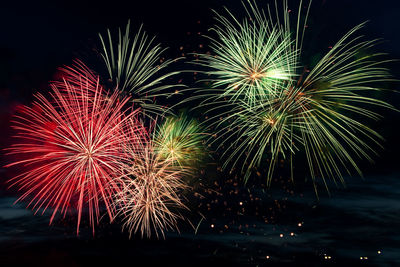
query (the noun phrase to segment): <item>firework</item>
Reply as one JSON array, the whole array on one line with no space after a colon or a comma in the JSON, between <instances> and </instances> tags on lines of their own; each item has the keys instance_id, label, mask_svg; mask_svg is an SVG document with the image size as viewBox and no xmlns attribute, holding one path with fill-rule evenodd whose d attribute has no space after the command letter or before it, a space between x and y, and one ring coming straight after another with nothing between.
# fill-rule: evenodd
<instances>
[{"instance_id":1,"label":"firework","mask_svg":"<svg viewBox=\"0 0 400 267\"><path fill-rule=\"evenodd\" d=\"M217 131L213 142L220 142L220 147L224 149L222 156L226 158L222 168L226 168L231 164L233 168L238 167L240 163L244 162L240 169L244 174L245 181L249 178L250 174L258 168L262 163L268 159L269 165L267 177L268 184L271 180L275 165L280 156L286 158L299 149L296 145L302 140L299 137L293 130L296 125L293 119L293 115L298 109L302 102L293 101L294 94L280 96L270 100L257 101L251 105L244 103L238 105L235 103L231 104L233 114L228 114L218 121L211 124L216 125L219 130Z\"/></svg>"},{"instance_id":2,"label":"firework","mask_svg":"<svg viewBox=\"0 0 400 267\"><path fill-rule=\"evenodd\" d=\"M165 50L160 45L154 43L154 38L150 38L143 30L141 26L132 41L130 37L130 22L128 22L124 36L119 28L118 42L115 42L109 29L106 36L99 35L102 46L102 57L107 69L109 78L119 90L129 92L133 97L134 103L139 105L145 110L158 114L163 114L166 110L154 102L155 98L161 96L168 96L166 89L180 85L169 85L163 82L180 72L165 72L166 68L174 61L169 59L164 60L161 55Z\"/></svg>"},{"instance_id":3,"label":"firework","mask_svg":"<svg viewBox=\"0 0 400 267\"><path fill-rule=\"evenodd\" d=\"M42 209L44 213L49 208L53 208L50 224L58 212L66 216L68 211L77 212L77 234L84 210L88 211L90 223L94 229L94 224L98 222L103 205L112 219L115 212L112 203L112 196L121 191L121 185L116 179L125 155L123 141L127 139L124 134L126 121L138 111L134 111L128 114L124 108L129 98L120 99L117 91L108 95L99 84L98 76L94 81L91 72L84 76L76 76L72 79L52 84L52 91L49 99L38 93L32 107L25 106L15 118L14 125L18 142L9 149L9 153L16 155L22 159L7 166L16 166L27 170L11 180L11 186L15 187L24 192L18 201L30 198L28 205L38 212ZM71 72L64 77L80 72L70 68ZM127 140L133 143L137 140Z\"/></svg>"},{"instance_id":4,"label":"firework","mask_svg":"<svg viewBox=\"0 0 400 267\"><path fill-rule=\"evenodd\" d=\"M56 75L58 78L54 81L50 82L56 86L59 90L68 92L68 89L72 88L76 91L80 91L78 95L83 95L86 93L87 96L93 97L96 92L98 86L101 82L99 76L84 63L78 59L74 59L72 66L65 66L58 69L58 73ZM106 94L105 90L100 90L101 94ZM65 81L67 81L68 87L65 86Z\"/></svg>"},{"instance_id":5,"label":"firework","mask_svg":"<svg viewBox=\"0 0 400 267\"><path fill-rule=\"evenodd\" d=\"M380 60L382 54L378 53L363 55L365 51L375 45L377 41L358 41L361 37L354 34L365 25L361 24L350 30L341 40L340 39L317 64L304 79L298 81L295 88L297 96L295 100L300 103L292 120L298 125L294 128L301 137L308 161L310 172L313 179L318 175L325 182L326 178L338 179L344 183L341 166L350 174L349 166L361 175L361 171L356 163L357 159L363 158L373 163L372 155L377 154L373 146L381 147L382 136L362 121L366 119L378 120L382 117L370 108L379 106L390 109L395 108L384 101L372 97L374 92L383 90L378 87L380 82L391 81L391 76L382 65L390 60Z\"/></svg>"},{"instance_id":6,"label":"firework","mask_svg":"<svg viewBox=\"0 0 400 267\"><path fill-rule=\"evenodd\" d=\"M145 127L138 128L137 123L131 120L133 125L128 133L134 139L142 140L136 143L129 143L126 149L129 155L128 161L126 161L121 180L124 184L123 191L116 195L115 205L119 210L118 215L124 219L123 228L127 229L131 235L139 231L142 236L151 237L153 231L158 238L160 233L164 237L164 231L171 229L177 229L177 220L182 217L177 210L186 208L178 194L187 187L180 178L186 173L184 168L175 166L173 160L169 158L163 158L155 151L154 144L150 136Z\"/></svg>"},{"instance_id":7,"label":"firework","mask_svg":"<svg viewBox=\"0 0 400 267\"><path fill-rule=\"evenodd\" d=\"M271 181L275 165L279 157L289 160L293 171L292 159L298 150L305 152L311 177L315 179L321 177L326 186L326 178L338 179L344 183L342 169L350 173L351 167L361 174L356 162L357 158L372 160L371 154L377 154L370 143L380 146L381 135L363 123L363 118L378 120L381 116L369 108L377 106L393 109L390 104L372 97L370 92L379 91L379 82L390 81L390 74L381 65L387 61L379 59L382 54L362 55L365 50L375 45L376 41L360 41L360 37L355 35L364 24L359 25L348 32L316 65L312 70L301 72L307 68L300 68L302 43L310 5L304 19L301 19L301 3L297 19L296 30L291 33L289 11L287 1L283 1L283 23L279 19L278 7L275 8L277 16L272 16L268 7L268 16L252 2L244 5L249 17L241 24L230 12L228 17L217 15L218 26L213 28L219 39L212 39L212 55L200 55L203 59L202 64L212 69L206 72L210 77L212 88L199 93L201 97L207 97L200 107L208 107L211 115L207 124L218 129L212 142L218 142L220 148L224 148L225 168L229 165L234 169L238 167L245 173L245 180L266 161L270 161L266 180ZM257 66L263 72L257 71L258 82L251 79ZM270 73L269 81L263 80Z\"/></svg>"},{"instance_id":8,"label":"firework","mask_svg":"<svg viewBox=\"0 0 400 267\"><path fill-rule=\"evenodd\" d=\"M294 44L288 31L280 25L272 23L269 18L262 12L250 4L249 6L245 6L248 17L242 21L237 20L228 10L228 15L224 16L215 12L217 23L211 30L217 37L209 37L211 42L210 47L214 54L202 54L196 63L206 67L214 92L218 90L223 90L216 98L228 98L229 101L234 101L241 100L251 104L261 98L269 97L277 94L282 84L295 78L297 63L297 50L292 48Z\"/></svg>"},{"instance_id":9,"label":"firework","mask_svg":"<svg viewBox=\"0 0 400 267\"><path fill-rule=\"evenodd\" d=\"M205 151L204 147L205 135L196 120L190 119L182 113L178 116L171 117L167 117L162 124L158 127L154 137L155 148L160 157L171 161L180 166L192 167L204 157Z\"/></svg>"}]
</instances>

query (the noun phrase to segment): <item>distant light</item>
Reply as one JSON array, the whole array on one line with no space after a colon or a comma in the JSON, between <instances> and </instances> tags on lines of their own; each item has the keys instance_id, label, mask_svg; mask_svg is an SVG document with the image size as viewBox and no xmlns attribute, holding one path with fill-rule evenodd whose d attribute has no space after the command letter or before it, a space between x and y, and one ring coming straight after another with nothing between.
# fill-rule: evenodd
<instances>
[{"instance_id":1,"label":"distant light","mask_svg":"<svg viewBox=\"0 0 400 267\"><path fill-rule=\"evenodd\" d=\"M381 251L379 250L376 252L379 254L381 254Z\"/></svg>"},{"instance_id":2,"label":"distant light","mask_svg":"<svg viewBox=\"0 0 400 267\"><path fill-rule=\"evenodd\" d=\"M271 257L267 255L266 258L267 259L269 259Z\"/></svg>"},{"instance_id":3,"label":"distant light","mask_svg":"<svg viewBox=\"0 0 400 267\"><path fill-rule=\"evenodd\" d=\"M280 237L282 238L284 236L281 232Z\"/></svg>"},{"instance_id":4,"label":"distant light","mask_svg":"<svg viewBox=\"0 0 400 267\"><path fill-rule=\"evenodd\" d=\"M292 232L289 234L292 236L294 236L294 233Z\"/></svg>"},{"instance_id":5,"label":"distant light","mask_svg":"<svg viewBox=\"0 0 400 267\"><path fill-rule=\"evenodd\" d=\"M239 205L242 206L243 204L243 202L239 202Z\"/></svg>"},{"instance_id":6,"label":"distant light","mask_svg":"<svg viewBox=\"0 0 400 267\"><path fill-rule=\"evenodd\" d=\"M211 224L211 228L214 228L216 226L213 224Z\"/></svg>"},{"instance_id":7,"label":"distant light","mask_svg":"<svg viewBox=\"0 0 400 267\"><path fill-rule=\"evenodd\" d=\"M301 227L302 225L302 223L298 223L298 227Z\"/></svg>"}]
</instances>

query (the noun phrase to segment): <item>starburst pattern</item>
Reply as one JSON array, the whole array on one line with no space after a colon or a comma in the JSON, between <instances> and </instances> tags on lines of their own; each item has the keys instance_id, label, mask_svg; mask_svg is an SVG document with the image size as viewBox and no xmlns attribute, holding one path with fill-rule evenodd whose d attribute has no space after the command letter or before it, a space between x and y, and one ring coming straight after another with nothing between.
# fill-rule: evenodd
<instances>
[{"instance_id":1,"label":"starburst pattern","mask_svg":"<svg viewBox=\"0 0 400 267\"><path fill-rule=\"evenodd\" d=\"M134 143L129 143L126 149L129 155L128 159L125 163L120 180L123 181L123 191L116 195L115 205L119 210L118 215L122 217L124 222L123 227L127 229L131 235L139 231L142 236L151 237L152 233L164 236L164 231L170 229L177 229L177 220L184 218L179 214L179 210L186 208L178 194L188 187L181 179L186 172L184 168L175 166L173 158L164 159L155 151L153 142L150 135L145 127L137 127L138 123L131 119L131 130L127 132L131 139L137 139L142 141Z\"/></svg>"},{"instance_id":2,"label":"starburst pattern","mask_svg":"<svg viewBox=\"0 0 400 267\"><path fill-rule=\"evenodd\" d=\"M176 166L177 165L188 168L193 167L204 158L205 150L204 143L206 135L203 133L201 128L196 120L188 118L185 114L182 113L178 116L172 116L165 118L165 119L156 130L154 140L155 148L160 156L165 159L172 160Z\"/></svg>"},{"instance_id":3,"label":"starburst pattern","mask_svg":"<svg viewBox=\"0 0 400 267\"><path fill-rule=\"evenodd\" d=\"M228 98L229 101L234 101L241 100L250 103L254 102L261 97L266 97L277 94L280 89L280 85L292 80L296 77L297 57L297 50L293 49L294 43L290 37L290 33L278 24L274 24L271 19L253 5L254 4L244 5L248 16L240 22L234 15L227 10L227 17L215 12L217 23L211 30L217 37L209 37L211 42L210 47L214 54L201 54L199 59L196 63L206 67L214 92L219 89L223 91L217 97L220 98Z\"/></svg>"},{"instance_id":4,"label":"starburst pattern","mask_svg":"<svg viewBox=\"0 0 400 267\"><path fill-rule=\"evenodd\" d=\"M38 212L52 207L51 223L59 211L65 217L68 211L77 212L77 234L82 216L87 209L89 216L89 220L94 229L94 224L98 223L103 204L110 218L114 217L115 211L111 203L113 195L121 191L120 183L116 179L121 168L121 162L125 156L123 140L134 142L137 140L127 140L124 135L126 121L138 111L127 113L124 107L129 98L120 99L117 91L108 95L99 84L99 79L93 80L93 73L88 73L84 76L78 75L71 79L51 85L52 91L49 98L38 93L32 107L24 106L15 118L13 127L19 141L9 149L9 153L22 158L8 165L8 167L17 166L26 170L11 180L11 185L24 193L17 201L30 198L29 205ZM79 73L73 71L64 77L71 78L72 73Z\"/></svg>"}]
</instances>

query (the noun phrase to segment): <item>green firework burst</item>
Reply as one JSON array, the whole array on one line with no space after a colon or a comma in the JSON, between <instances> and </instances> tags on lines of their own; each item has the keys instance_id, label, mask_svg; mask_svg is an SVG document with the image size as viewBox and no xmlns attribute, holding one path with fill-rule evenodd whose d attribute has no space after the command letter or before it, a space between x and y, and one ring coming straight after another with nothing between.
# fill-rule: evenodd
<instances>
[{"instance_id":1,"label":"green firework burst","mask_svg":"<svg viewBox=\"0 0 400 267\"><path fill-rule=\"evenodd\" d=\"M196 120L188 118L185 114L182 113L178 116L174 116L166 117L164 121L157 127L154 138L157 151L162 158L173 160L176 165L183 166L187 168L193 167L204 158L205 152L204 141L205 143L205 134L203 133L201 128Z\"/></svg>"},{"instance_id":2,"label":"green firework burst","mask_svg":"<svg viewBox=\"0 0 400 267\"><path fill-rule=\"evenodd\" d=\"M113 37L109 29L105 35L98 34L102 45L102 57L107 69L109 78L119 90L127 92L133 96L134 102L143 107L144 109L157 114L162 114L166 111L160 106L155 104L154 99L160 96L168 96L169 94L166 89L182 86L175 84L166 84L165 81L171 77L179 73L178 71L172 72L165 71L169 67L174 60L169 59L165 60L161 57L165 49L154 42L155 37L150 38L146 32L140 27L135 35L131 40L130 22L127 23L124 35L119 28L117 42Z\"/></svg>"},{"instance_id":3,"label":"green firework burst","mask_svg":"<svg viewBox=\"0 0 400 267\"><path fill-rule=\"evenodd\" d=\"M224 168L241 169L246 181L254 170L265 165L268 157L268 168L267 179L270 184L278 157L289 160L293 172L293 158L298 151L304 152L307 159L309 172L314 181L318 176L325 182L329 178L343 182L344 173L351 173L352 169L361 174L357 161L361 159L372 160L372 155L376 154L374 147L381 146L382 137L365 123L365 119L378 120L381 116L372 110L377 106L394 109L390 104L371 96L371 92L384 90L379 87L380 83L391 81L390 73L382 65L389 61L380 59L383 54L378 53L360 56L366 50L374 46L376 41L362 41L361 36L355 36L364 23L357 26L344 35L316 65L312 70L300 72L306 68L300 68L302 44L309 8L304 18L298 13L294 30L291 30L287 1L283 1L283 21L279 19L278 5L275 9L277 15L273 16L268 6L268 16L253 3L244 4L248 17L242 24L229 12L227 18L217 14L218 25L212 29L217 33L218 40L211 39L211 55L200 55L203 59L201 63L209 68L208 74L212 85L210 89L201 90L200 97L206 97L200 107L209 107L210 117L207 124L217 129L216 136L211 142L219 143L218 147L224 150ZM266 81L250 82L251 72L243 71L255 68L251 66L266 66L264 73L272 72L276 69L285 74ZM268 58L280 67L263 65ZM274 40L270 50L265 47L270 40ZM241 81L239 88L233 88L236 81ZM278 51L272 55L267 51Z\"/></svg>"},{"instance_id":4,"label":"green firework burst","mask_svg":"<svg viewBox=\"0 0 400 267\"><path fill-rule=\"evenodd\" d=\"M200 60L196 63L209 68L207 74L210 75L213 88L223 90L218 97L227 97L233 101L240 99L250 103L254 102L261 97L267 97L275 95L282 85L294 79L296 75L297 59L297 50L292 48L294 44L286 27L272 22L266 14L258 9L253 4L245 5L248 16L243 21L239 21L234 15L227 10L228 15L224 16L214 11L218 24L210 30L217 36L215 37L207 37L211 40L210 48L214 53L211 55L206 54L200 55Z\"/></svg>"}]
</instances>

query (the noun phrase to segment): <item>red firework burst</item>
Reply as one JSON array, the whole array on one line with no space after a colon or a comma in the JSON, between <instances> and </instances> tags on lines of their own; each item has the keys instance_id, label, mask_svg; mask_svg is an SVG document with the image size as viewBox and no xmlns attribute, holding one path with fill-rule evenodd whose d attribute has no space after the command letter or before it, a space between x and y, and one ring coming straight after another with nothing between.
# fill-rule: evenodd
<instances>
[{"instance_id":1,"label":"red firework burst","mask_svg":"<svg viewBox=\"0 0 400 267\"><path fill-rule=\"evenodd\" d=\"M70 72L64 77L64 81L51 84L52 90L49 99L38 93L32 107L24 106L16 117L12 124L19 142L9 148L9 154L15 154L19 159L6 167L17 166L24 169L23 173L11 179L11 185L16 187L24 193L17 201L29 198L29 207L37 211L53 208L50 225L59 211L65 217L68 211L77 211L77 233L79 233L79 227L84 210L88 210L90 225L94 228L95 222L98 223L102 204L106 209L111 220L114 216L115 210L112 204L112 197L121 191L121 185L117 178L126 154L124 150L126 142L137 142L124 133L127 121L137 114L138 110L130 112L123 108L129 98L120 99L117 91L111 94L106 93L99 84L99 79L91 72L87 71L85 76L85 67L74 72L73 68L69 68Z\"/></svg>"}]
</instances>

